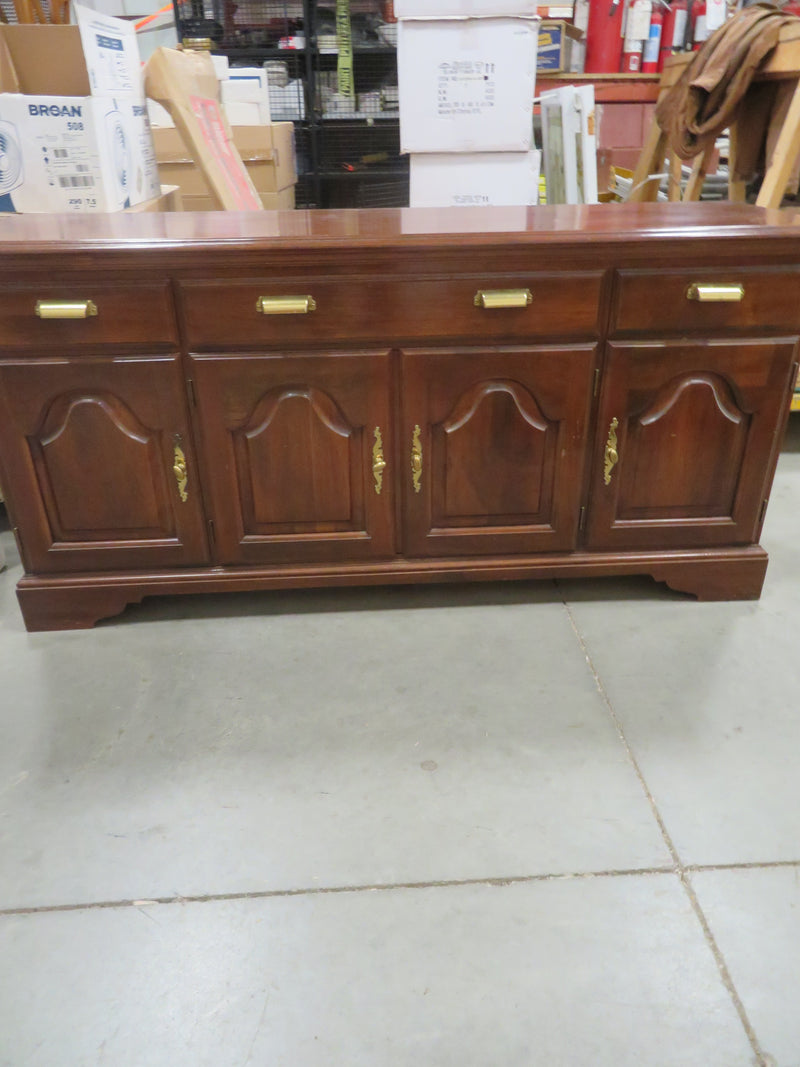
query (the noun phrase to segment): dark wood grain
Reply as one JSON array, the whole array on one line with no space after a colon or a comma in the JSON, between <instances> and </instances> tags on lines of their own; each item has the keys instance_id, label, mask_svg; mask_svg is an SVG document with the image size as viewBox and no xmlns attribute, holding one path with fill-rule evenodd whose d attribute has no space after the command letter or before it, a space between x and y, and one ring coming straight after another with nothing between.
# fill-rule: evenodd
<instances>
[{"instance_id":1,"label":"dark wood grain","mask_svg":"<svg viewBox=\"0 0 800 1067\"><path fill-rule=\"evenodd\" d=\"M403 472L405 552L411 555L471 555L572 549L576 545L583 466L596 351L592 345L557 348L510 348L404 351L402 356L405 463ZM415 491L409 462L414 426L420 425L423 457L420 491Z\"/></svg>"},{"instance_id":2,"label":"dark wood grain","mask_svg":"<svg viewBox=\"0 0 800 1067\"><path fill-rule=\"evenodd\" d=\"M251 563L368 558L393 554L393 489L398 469L392 447L388 354L384 352L346 353L330 351L320 354L300 354L192 356L191 367L198 402L197 419L203 443L204 471L219 560L224 563ZM386 469L378 495L372 470L375 427L381 431Z\"/></svg>"},{"instance_id":3,"label":"dark wood grain","mask_svg":"<svg viewBox=\"0 0 800 1067\"><path fill-rule=\"evenodd\" d=\"M0 219L0 477L26 569L17 592L30 629L88 626L144 596L302 586L646 574L703 598L758 597L768 559L757 543L796 371L800 328L798 214L728 203L536 208L83 216L20 216ZM33 314L36 299L94 299L100 314L88 320L43 321ZM318 306L308 315L260 315L255 301L269 295L311 295ZM742 283L745 297L737 303L701 304L686 299L688 284ZM531 306L489 311L474 304L478 289L531 289ZM616 417L618 461L605 484L604 451ZM412 478L411 447L417 425L423 454L419 493ZM373 468L377 427L384 464L378 494ZM177 445L186 464L187 501L181 495Z\"/></svg>"},{"instance_id":4,"label":"dark wood grain","mask_svg":"<svg viewBox=\"0 0 800 1067\"><path fill-rule=\"evenodd\" d=\"M611 344L604 378L596 439L587 544L602 548L743 544L753 541L765 498L764 481L776 448L775 429L781 421L787 401L786 384L797 355L797 339L729 340L722 344L712 338L707 341ZM617 430L619 460L605 485L604 454L610 423L615 417L619 423Z\"/></svg>"},{"instance_id":5,"label":"dark wood grain","mask_svg":"<svg viewBox=\"0 0 800 1067\"><path fill-rule=\"evenodd\" d=\"M5 470L1 481L21 535L29 568L38 573L196 564L209 559L197 463L194 453L183 384L176 357L95 357L83 354L73 360L10 358L0 359L0 450ZM173 470L175 445L180 447L187 461L188 499L182 502Z\"/></svg>"},{"instance_id":6,"label":"dark wood grain","mask_svg":"<svg viewBox=\"0 0 800 1067\"><path fill-rule=\"evenodd\" d=\"M113 344L176 344L178 340L176 318L169 288L165 281L150 285L133 282L123 287L108 284L106 280L96 277L89 278L82 284L53 284L48 273L44 272L39 284L28 286L4 285L0 293L0 346L36 349L62 349L73 346L86 349ZM38 318L35 309L38 300L49 301L93 301L97 309L96 316L75 320L53 320ZM0 224L0 243L4 229ZM1 242L0 250L5 251Z\"/></svg>"}]
</instances>

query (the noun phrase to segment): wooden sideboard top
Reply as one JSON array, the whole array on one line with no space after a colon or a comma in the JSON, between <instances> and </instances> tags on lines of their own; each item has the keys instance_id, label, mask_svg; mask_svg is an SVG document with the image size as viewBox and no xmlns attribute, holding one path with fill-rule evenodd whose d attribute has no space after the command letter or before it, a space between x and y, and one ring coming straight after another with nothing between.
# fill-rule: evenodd
<instances>
[{"instance_id":1,"label":"wooden sideboard top","mask_svg":"<svg viewBox=\"0 0 800 1067\"><path fill-rule=\"evenodd\" d=\"M692 239L703 242L762 239L782 245L800 238L800 211L763 209L750 205L727 203L646 203L581 206L555 206L483 208L332 210L238 213L127 213L88 215L0 215L0 267L7 256L96 251L103 249L126 252L148 248L168 251L215 247L228 250L247 245L248 250L285 248L344 247L353 248L486 246L611 244Z\"/></svg>"}]
</instances>

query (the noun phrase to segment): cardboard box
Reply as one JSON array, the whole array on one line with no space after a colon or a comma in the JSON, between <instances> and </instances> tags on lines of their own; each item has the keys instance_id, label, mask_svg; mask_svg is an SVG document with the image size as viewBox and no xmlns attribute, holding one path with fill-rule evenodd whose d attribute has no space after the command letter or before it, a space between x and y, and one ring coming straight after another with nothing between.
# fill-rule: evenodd
<instances>
[{"instance_id":1,"label":"cardboard box","mask_svg":"<svg viewBox=\"0 0 800 1067\"><path fill-rule=\"evenodd\" d=\"M249 211L262 209L261 201L232 138L230 128L220 108L218 97L219 84L211 57L208 52L180 52L174 49L158 48L149 59L145 71L146 94L167 108L192 158L204 175L210 194L221 207L228 210Z\"/></svg>"},{"instance_id":2,"label":"cardboard box","mask_svg":"<svg viewBox=\"0 0 800 1067\"><path fill-rule=\"evenodd\" d=\"M295 189L293 185L276 193L265 193L261 194L262 203L265 210L293 210L295 205ZM220 210L211 196L203 195L190 195L181 197L181 211L211 211Z\"/></svg>"},{"instance_id":3,"label":"cardboard box","mask_svg":"<svg viewBox=\"0 0 800 1067\"><path fill-rule=\"evenodd\" d=\"M546 20L541 23L538 41L537 70L555 73L563 72L582 73L584 51L581 46L584 38L583 32L564 20Z\"/></svg>"},{"instance_id":4,"label":"cardboard box","mask_svg":"<svg viewBox=\"0 0 800 1067\"><path fill-rule=\"evenodd\" d=\"M291 205L284 195L280 206L294 206L294 186L297 180L296 163L294 149L294 129L291 123L276 123L266 126L232 127L233 141L243 161L248 174L264 206L275 206L272 200L274 195L291 190ZM193 197L211 198L211 191L202 170L198 167L177 128L153 129L160 178L164 185L178 185L185 205ZM187 207L183 210L212 210L208 207Z\"/></svg>"},{"instance_id":5,"label":"cardboard box","mask_svg":"<svg viewBox=\"0 0 800 1067\"><path fill-rule=\"evenodd\" d=\"M127 212L138 213L174 212L182 211L180 189L176 186L163 185L159 196L151 200L145 201L140 204L124 210Z\"/></svg>"},{"instance_id":6,"label":"cardboard box","mask_svg":"<svg viewBox=\"0 0 800 1067\"><path fill-rule=\"evenodd\" d=\"M398 69L400 100L401 151L413 153L434 152L529 151L533 145L533 115L539 18L476 18L440 20L406 20L399 22Z\"/></svg>"},{"instance_id":7,"label":"cardboard box","mask_svg":"<svg viewBox=\"0 0 800 1067\"><path fill-rule=\"evenodd\" d=\"M534 150L526 153L424 154L412 155L410 162L410 207L492 206L535 205L538 201L538 193L540 170L540 151Z\"/></svg>"},{"instance_id":8,"label":"cardboard box","mask_svg":"<svg viewBox=\"0 0 800 1067\"><path fill-rule=\"evenodd\" d=\"M587 204L598 202L597 179L597 147L595 129L594 87L590 85L576 86L570 85L541 93L541 112L544 165L547 203Z\"/></svg>"},{"instance_id":9,"label":"cardboard box","mask_svg":"<svg viewBox=\"0 0 800 1067\"><path fill-rule=\"evenodd\" d=\"M410 18L473 17L485 16L533 16L537 14L537 4L531 0L494 0L394 0L393 8L395 17L399 19Z\"/></svg>"},{"instance_id":10,"label":"cardboard box","mask_svg":"<svg viewBox=\"0 0 800 1067\"><path fill-rule=\"evenodd\" d=\"M0 212L106 212L119 210L159 196L159 183L146 107L142 93L135 33L131 24L74 6L79 25L0 24Z\"/></svg>"},{"instance_id":11,"label":"cardboard box","mask_svg":"<svg viewBox=\"0 0 800 1067\"><path fill-rule=\"evenodd\" d=\"M233 126L266 124L270 122L270 104L266 71L261 68L244 68L230 67L228 73L228 77L220 82L220 99L229 122Z\"/></svg>"}]
</instances>

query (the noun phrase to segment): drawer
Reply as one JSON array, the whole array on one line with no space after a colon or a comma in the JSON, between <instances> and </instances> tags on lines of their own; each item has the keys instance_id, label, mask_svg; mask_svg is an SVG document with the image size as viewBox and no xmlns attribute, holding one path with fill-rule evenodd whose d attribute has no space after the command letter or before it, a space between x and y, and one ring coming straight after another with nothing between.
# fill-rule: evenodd
<instances>
[{"instance_id":1,"label":"drawer","mask_svg":"<svg viewBox=\"0 0 800 1067\"><path fill-rule=\"evenodd\" d=\"M217 349L232 346L264 346L339 341L377 342L430 341L439 339L484 340L495 342L546 338L585 338L597 336L603 272L560 274L538 274L421 279L319 278L186 282L179 287L188 343L191 349ZM531 301L521 306L485 307L475 303L477 294L487 292L486 304L518 302L527 289ZM281 307L280 298L293 298L295 302ZM263 297L264 313L257 310Z\"/></svg>"},{"instance_id":2,"label":"drawer","mask_svg":"<svg viewBox=\"0 0 800 1067\"><path fill-rule=\"evenodd\" d=\"M712 269L672 271L619 271L615 312L612 321L612 335L619 336L654 332L677 333L717 331L758 331L800 328L800 270L766 270L720 268Z\"/></svg>"},{"instance_id":3,"label":"drawer","mask_svg":"<svg viewBox=\"0 0 800 1067\"><path fill-rule=\"evenodd\" d=\"M4 288L0 293L0 345L28 348L50 348L74 345L151 344L177 343L177 328L172 301L167 283L147 285L109 285L88 282L65 286L44 284L19 288ZM37 313L37 302L45 303L44 314L70 315L80 313L82 304L90 303L86 317L40 317ZM53 304L69 306L54 309Z\"/></svg>"}]
</instances>

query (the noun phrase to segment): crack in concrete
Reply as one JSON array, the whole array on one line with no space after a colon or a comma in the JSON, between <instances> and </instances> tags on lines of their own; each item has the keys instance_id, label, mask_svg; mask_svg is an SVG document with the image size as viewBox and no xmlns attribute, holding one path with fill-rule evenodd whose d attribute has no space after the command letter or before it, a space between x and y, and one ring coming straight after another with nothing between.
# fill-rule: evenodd
<instances>
[{"instance_id":1,"label":"crack in concrete","mask_svg":"<svg viewBox=\"0 0 800 1067\"><path fill-rule=\"evenodd\" d=\"M755 1055L757 1067L769 1067L769 1061L762 1049L734 983L721 950L717 944L689 878L689 873L702 868L684 865L658 808L654 797L648 786L641 768L633 752L621 722L613 706L558 581L556 585L571 626L593 677L598 691L609 714L628 758L640 783L674 864L674 872L678 876L703 932L704 937L716 963L720 977L733 1003Z\"/></svg>"}]
</instances>

